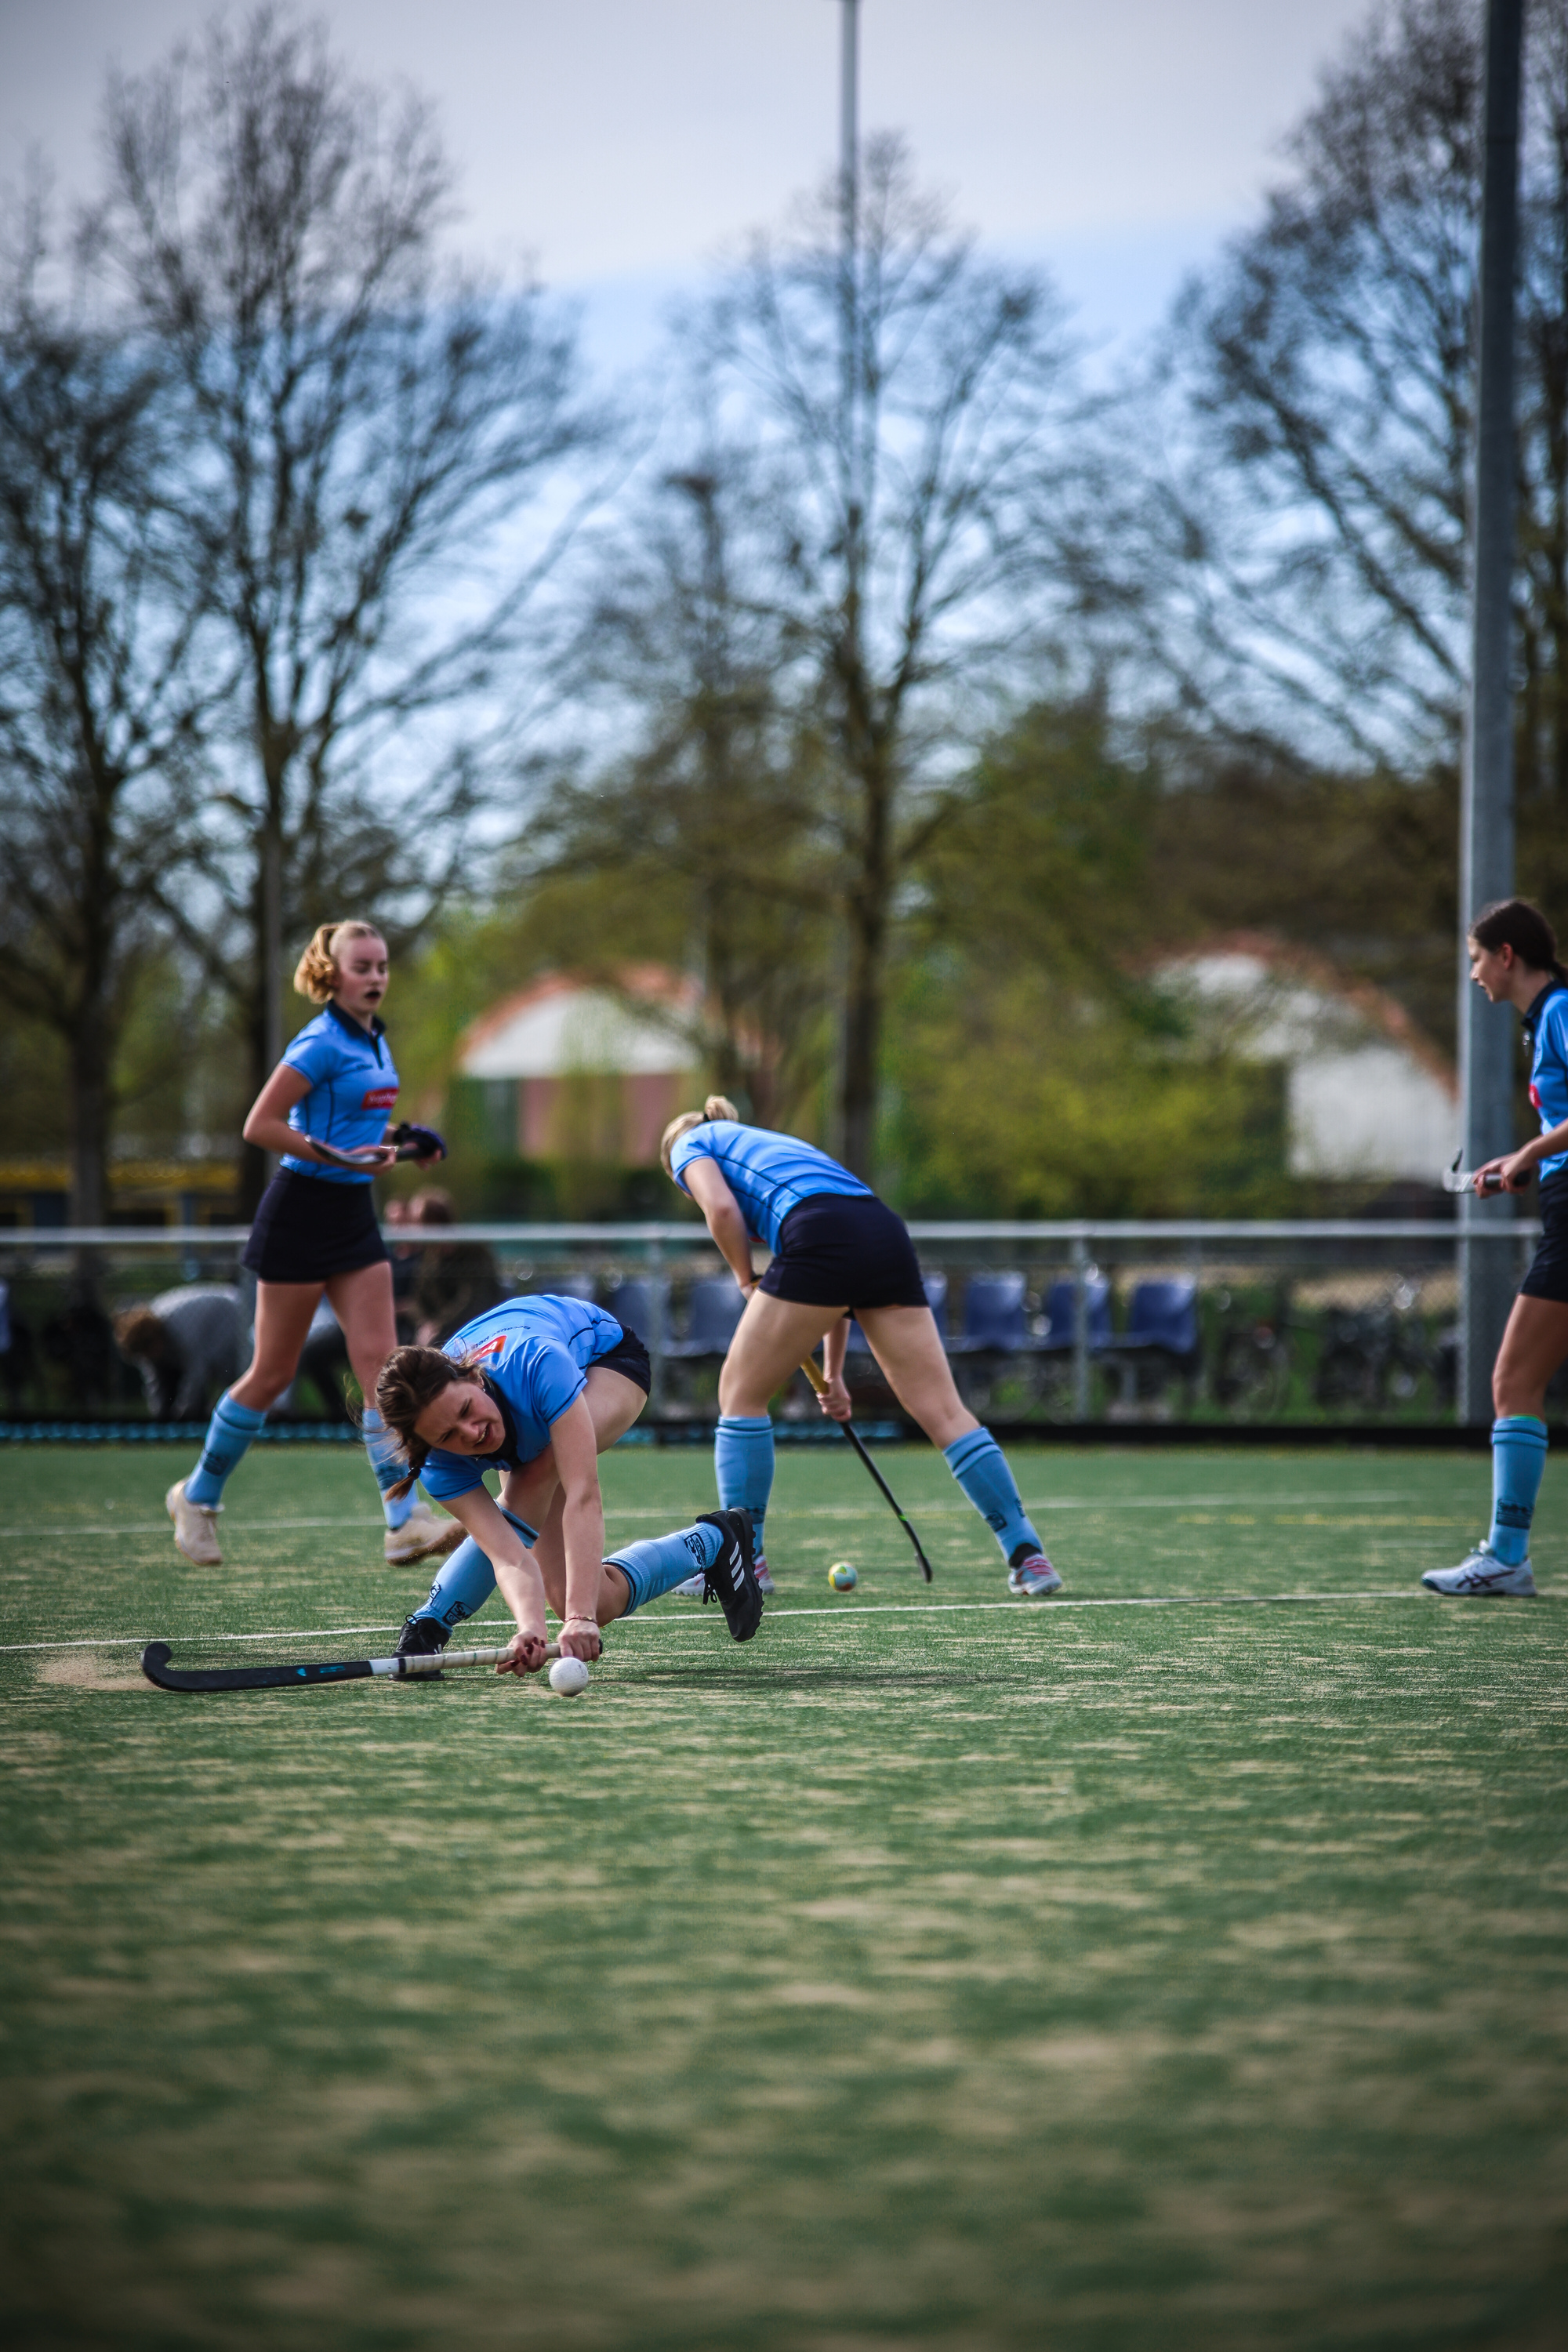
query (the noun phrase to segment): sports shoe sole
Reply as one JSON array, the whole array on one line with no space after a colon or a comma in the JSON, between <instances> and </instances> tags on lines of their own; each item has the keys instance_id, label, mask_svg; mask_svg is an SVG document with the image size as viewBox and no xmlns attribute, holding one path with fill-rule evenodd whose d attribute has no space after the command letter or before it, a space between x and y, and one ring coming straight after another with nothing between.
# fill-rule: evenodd
<instances>
[{"instance_id":1,"label":"sports shoe sole","mask_svg":"<svg viewBox=\"0 0 1568 2352\"><path fill-rule=\"evenodd\" d=\"M452 1521L448 1527L443 1527L435 1538L417 1543L413 1549L393 1549L384 1542L384 1559L388 1566L404 1566L449 1552L463 1540L465 1530L460 1522Z\"/></svg>"},{"instance_id":2,"label":"sports shoe sole","mask_svg":"<svg viewBox=\"0 0 1568 2352\"><path fill-rule=\"evenodd\" d=\"M740 1508L699 1515L698 1523L717 1527L724 1539L719 1559L706 1572L707 1591L720 1601L731 1638L742 1643L754 1637L763 1615L763 1598L758 1589L753 1562L753 1543L750 1514Z\"/></svg>"}]
</instances>

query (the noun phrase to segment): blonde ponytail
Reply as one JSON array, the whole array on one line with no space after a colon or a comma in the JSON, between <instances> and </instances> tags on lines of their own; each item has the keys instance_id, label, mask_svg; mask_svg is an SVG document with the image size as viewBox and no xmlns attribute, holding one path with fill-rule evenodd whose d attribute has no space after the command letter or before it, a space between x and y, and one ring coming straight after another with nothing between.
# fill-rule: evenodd
<instances>
[{"instance_id":1,"label":"blonde ponytail","mask_svg":"<svg viewBox=\"0 0 1568 2352\"><path fill-rule=\"evenodd\" d=\"M732 1103L722 1095L711 1094L707 1097L702 1110L679 1114L668 1123L661 1138L660 1157L667 1174L673 1179L672 1156L674 1145L681 1136L699 1125L717 1119L737 1122L740 1115Z\"/></svg>"},{"instance_id":2,"label":"blonde ponytail","mask_svg":"<svg viewBox=\"0 0 1568 2352\"><path fill-rule=\"evenodd\" d=\"M326 1004L340 984L335 954L340 945L354 938L380 939L382 935L375 925L357 919L319 925L300 958L293 977L294 991L317 1004Z\"/></svg>"}]
</instances>

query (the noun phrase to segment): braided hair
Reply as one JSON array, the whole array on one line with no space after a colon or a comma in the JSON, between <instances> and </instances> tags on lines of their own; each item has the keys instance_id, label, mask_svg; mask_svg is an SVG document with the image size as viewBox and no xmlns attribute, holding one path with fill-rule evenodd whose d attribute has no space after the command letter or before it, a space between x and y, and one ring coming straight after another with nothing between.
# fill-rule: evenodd
<instances>
[{"instance_id":1,"label":"braided hair","mask_svg":"<svg viewBox=\"0 0 1568 2352\"><path fill-rule=\"evenodd\" d=\"M410 1491L432 1449L417 1433L416 1423L448 1386L463 1383L479 1384L480 1377L465 1358L453 1359L439 1349L412 1345L397 1348L384 1362L376 1381L374 1402L386 1427L395 1434L408 1468L406 1476L389 1491L399 1497Z\"/></svg>"}]
</instances>

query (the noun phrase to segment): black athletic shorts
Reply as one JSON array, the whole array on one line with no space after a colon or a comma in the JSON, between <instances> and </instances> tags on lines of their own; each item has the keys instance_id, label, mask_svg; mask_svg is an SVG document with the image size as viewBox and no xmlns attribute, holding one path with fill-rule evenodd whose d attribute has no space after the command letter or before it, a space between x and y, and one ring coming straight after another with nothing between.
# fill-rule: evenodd
<instances>
[{"instance_id":1,"label":"black athletic shorts","mask_svg":"<svg viewBox=\"0 0 1568 2352\"><path fill-rule=\"evenodd\" d=\"M903 1222L885 1203L873 1196L821 1194L801 1202L782 1222L777 1250L758 1287L786 1301L820 1306L843 1306L854 1310L889 1307L926 1307L927 1301L914 1249Z\"/></svg>"},{"instance_id":2,"label":"black athletic shorts","mask_svg":"<svg viewBox=\"0 0 1568 2352\"><path fill-rule=\"evenodd\" d=\"M269 1183L259 1203L242 1261L262 1281L279 1283L320 1282L389 1259L377 1220L369 1182L338 1183L282 1170Z\"/></svg>"},{"instance_id":3,"label":"black athletic shorts","mask_svg":"<svg viewBox=\"0 0 1568 2352\"><path fill-rule=\"evenodd\" d=\"M1568 1169L1557 1172L1540 1186L1539 1203L1543 1233L1521 1287L1521 1294L1568 1305Z\"/></svg>"},{"instance_id":4,"label":"black athletic shorts","mask_svg":"<svg viewBox=\"0 0 1568 2352\"><path fill-rule=\"evenodd\" d=\"M623 1325L621 1338L607 1352L592 1360L589 1369L603 1367L614 1370L637 1383L647 1396L651 1391L651 1364L647 1349L636 1332Z\"/></svg>"}]
</instances>

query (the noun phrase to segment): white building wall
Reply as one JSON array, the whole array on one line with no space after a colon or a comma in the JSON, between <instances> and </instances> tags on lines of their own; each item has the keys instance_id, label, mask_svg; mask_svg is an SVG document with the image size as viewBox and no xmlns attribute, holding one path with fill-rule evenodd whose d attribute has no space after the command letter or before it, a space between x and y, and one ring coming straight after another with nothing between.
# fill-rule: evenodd
<instances>
[{"instance_id":1,"label":"white building wall","mask_svg":"<svg viewBox=\"0 0 1568 2352\"><path fill-rule=\"evenodd\" d=\"M1460 1138L1460 1110L1440 1081L1412 1056L1391 1045L1369 1045L1361 1048L1307 1055L1294 1062L1288 1071L1289 1164L1293 1176L1337 1179L1370 1177L1437 1183L1452 1160Z\"/></svg>"}]
</instances>

